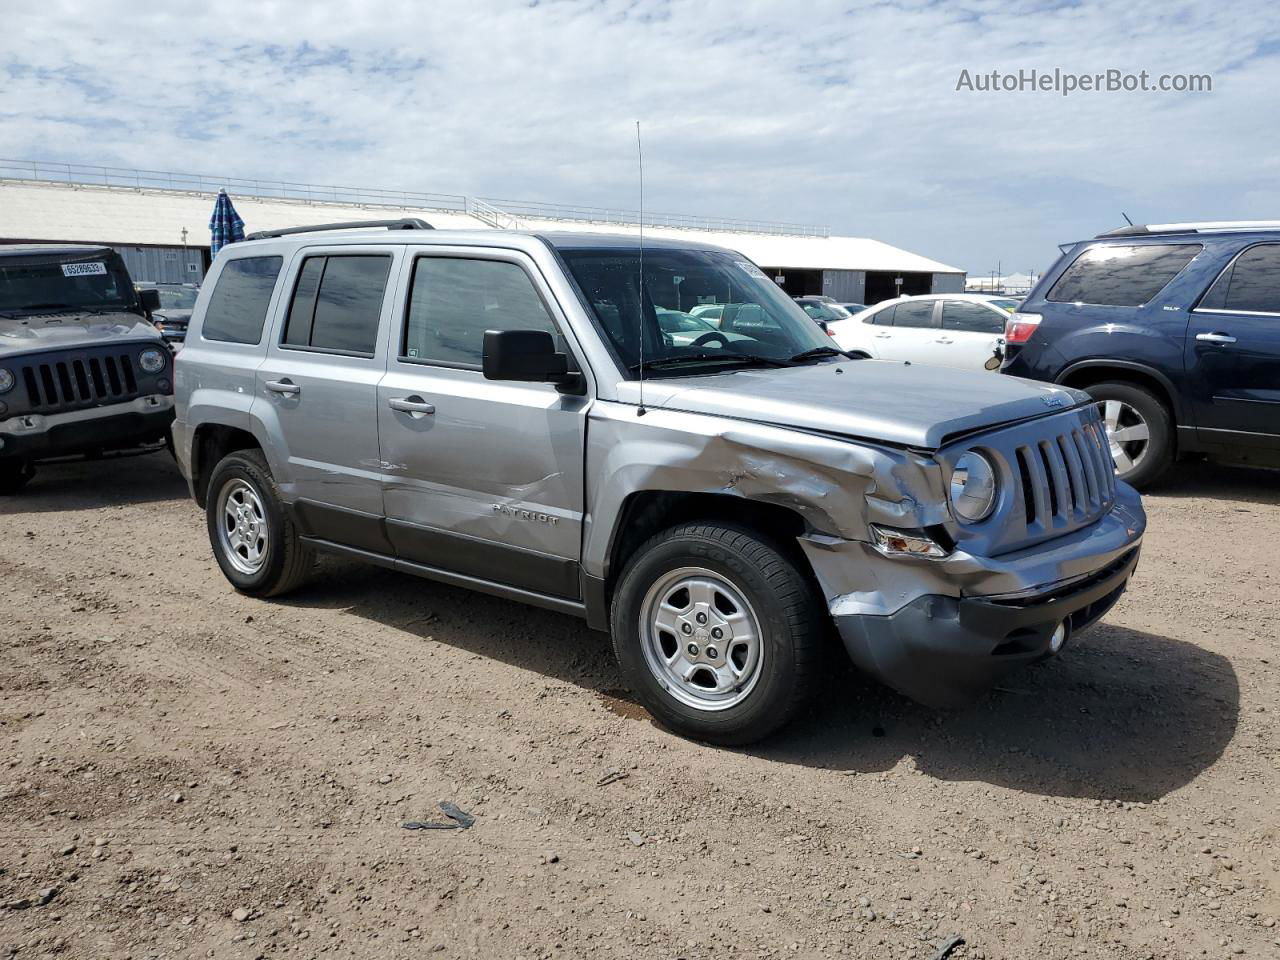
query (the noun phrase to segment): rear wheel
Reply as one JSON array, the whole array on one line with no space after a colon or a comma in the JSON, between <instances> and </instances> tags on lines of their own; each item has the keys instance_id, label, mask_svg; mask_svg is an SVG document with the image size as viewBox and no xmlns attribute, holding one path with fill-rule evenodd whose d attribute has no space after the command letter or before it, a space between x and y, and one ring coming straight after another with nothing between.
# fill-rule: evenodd
<instances>
[{"instance_id":1,"label":"rear wheel","mask_svg":"<svg viewBox=\"0 0 1280 960\"><path fill-rule=\"evenodd\" d=\"M1134 384L1114 381L1101 383L1086 388L1088 393L1099 402L1099 409L1106 429L1118 478L1140 489L1156 481L1172 463L1174 456L1174 439L1171 415L1164 404L1148 390Z\"/></svg>"},{"instance_id":2,"label":"rear wheel","mask_svg":"<svg viewBox=\"0 0 1280 960\"><path fill-rule=\"evenodd\" d=\"M295 526L285 511L269 467L258 450L239 450L223 458L212 471L206 504L207 526L215 557L224 574L236 589L249 595L263 597L281 595L303 584L314 564L314 552L301 541Z\"/></svg>"},{"instance_id":3,"label":"rear wheel","mask_svg":"<svg viewBox=\"0 0 1280 960\"><path fill-rule=\"evenodd\" d=\"M0 495L9 495L16 494L35 475L35 467L27 461L0 461Z\"/></svg>"},{"instance_id":4,"label":"rear wheel","mask_svg":"<svg viewBox=\"0 0 1280 960\"><path fill-rule=\"evenodd\" d=\"M825 632L820 600L795 561L775 544L753 532L733 526L694 523L658 534L636 552L620 579L612 609L612 635L616 655L632 691L662 724L682 734L718 744L735 745L758 741L784 725L814 689Z\"/></svg>"}]
</instances>

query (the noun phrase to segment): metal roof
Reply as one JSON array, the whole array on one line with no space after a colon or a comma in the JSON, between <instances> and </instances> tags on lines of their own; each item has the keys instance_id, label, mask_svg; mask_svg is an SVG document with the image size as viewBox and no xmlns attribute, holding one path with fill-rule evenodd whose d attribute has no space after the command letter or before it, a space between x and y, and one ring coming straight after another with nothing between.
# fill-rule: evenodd
<instances>
[{"instance_id":1,"label":"metal roof","mask_svg":"<svg viewBox=\"0 0 1280 960\"><path fill-rule=\"evenodd\" d=\"M0 227L8 237L28 240L85 241L123 246L208 247L208 223L216 194L141 187L137 188L0 179ZM835 236L801 236L645 225L645 242L664 240L721 247L738 251L764 267L788 269L949 273L962 274L964 270L867 238ZM422 217L439 230L493 231L495 225L471 213L410 207L344 205L291 199L233 196L233 201L249 232L270 231L310 224L391 216ZM639 236L639 226L519 217L508 225L536 234Z\"/></svg>"}]
</instances>

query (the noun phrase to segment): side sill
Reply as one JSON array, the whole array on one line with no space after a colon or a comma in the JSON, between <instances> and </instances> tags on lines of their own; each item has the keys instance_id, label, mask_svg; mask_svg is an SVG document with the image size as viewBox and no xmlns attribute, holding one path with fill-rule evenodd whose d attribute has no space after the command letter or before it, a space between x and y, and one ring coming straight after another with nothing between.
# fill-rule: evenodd
<instances>
[{"instance_id":1,"label":"side sill","mask_svg":"<svg viewBox=\"0 0 1280 960\"><path fill-rule=\"evenodd\" d=\"M509 586L480 578L454 572L312 537L301 537L302 541L318 550L358 560L432 580L563 613L585 619L588 612L584 603Z\"/></svg>"}]
</instances>

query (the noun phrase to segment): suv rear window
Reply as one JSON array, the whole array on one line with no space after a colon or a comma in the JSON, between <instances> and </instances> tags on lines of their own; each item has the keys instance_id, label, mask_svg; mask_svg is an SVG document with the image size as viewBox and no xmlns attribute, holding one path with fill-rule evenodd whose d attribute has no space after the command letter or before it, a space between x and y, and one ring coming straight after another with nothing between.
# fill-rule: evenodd
<instances>
[{"instance_id":1,"label":"suv rear window","mask_svg":"<svg viewBox=\"0 0 1280 960\"><path fill-rule=\"evenodd\" d=\"M310 257L304 260L292 298L283 341L284 345L344 354L371 356L375 353L378 328L391 260L387 255L350 255L346 256Z\"/></svg>"},{"instance_id":2,"label":"suv rear window","mask_svg":"<svg viewBox=\"0 0 1280 960\"><path fill-rule=\"evenodd\" d=\"M1121 245L1104 244L1091 247L1082 252L1054 284L1046 299L1055 302L1078 302L1096 305L1139 306L1148 302L1166 286L1203 248L1198 244L1161 244Z\"/></svg>"},{"instance_id":3,"label":"suv rear window","mask_svg":"<svg viewBox=\"0 0 1280 960\"><path fill-rule=\"evenodd\" d=\"M248 257L231 260L223 265L205 312L201 333L203 338L210 340L246 344L256 344L260 342L269 303L282 263L282 258L278 256L264 257Z\"/></svg>"},{"instance_id":4,"label":"suv rear window","mask_svg":"<svg viewBox=\"0 0 1280 960\"><path fill-rule=\"evenodd\" d=\"M1259 313L1280 314L1280 244L1259 244L1244 251L1225 269L1206 294L1197 308Z\"/></svg>"}]
</instances>

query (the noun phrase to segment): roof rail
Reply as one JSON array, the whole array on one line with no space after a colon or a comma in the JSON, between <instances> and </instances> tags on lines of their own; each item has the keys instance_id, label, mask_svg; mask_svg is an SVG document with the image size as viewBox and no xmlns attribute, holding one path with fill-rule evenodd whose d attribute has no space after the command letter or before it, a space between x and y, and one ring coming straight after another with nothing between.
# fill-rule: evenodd
<instances>
[{"instance_id":1,"label":"roof rail","mask_svg":"<svg viewBox=\"0 0 1280 960\"><path fill-rule=\"evenodd\" d=\"M1204 233L1258 230L1280 230L1280 220L1256 220L1254 221L1215 221L1125 226L1098 234L1095 239L1160 234Z\"/></svg>"},{"instance_id":2,"label":"roof rail","mask_svg":"<svg viewBox=\"0 0 1280 960\"><path fill-rule=\"evenodd\" d=\"M340 222L294 227L252 233L246 236L246 240L268 239L290 235L316 232L381 227L390 230L429 230L434 229L431 224L419 218L390 219Z\"/></svg>"}]
</instances>

